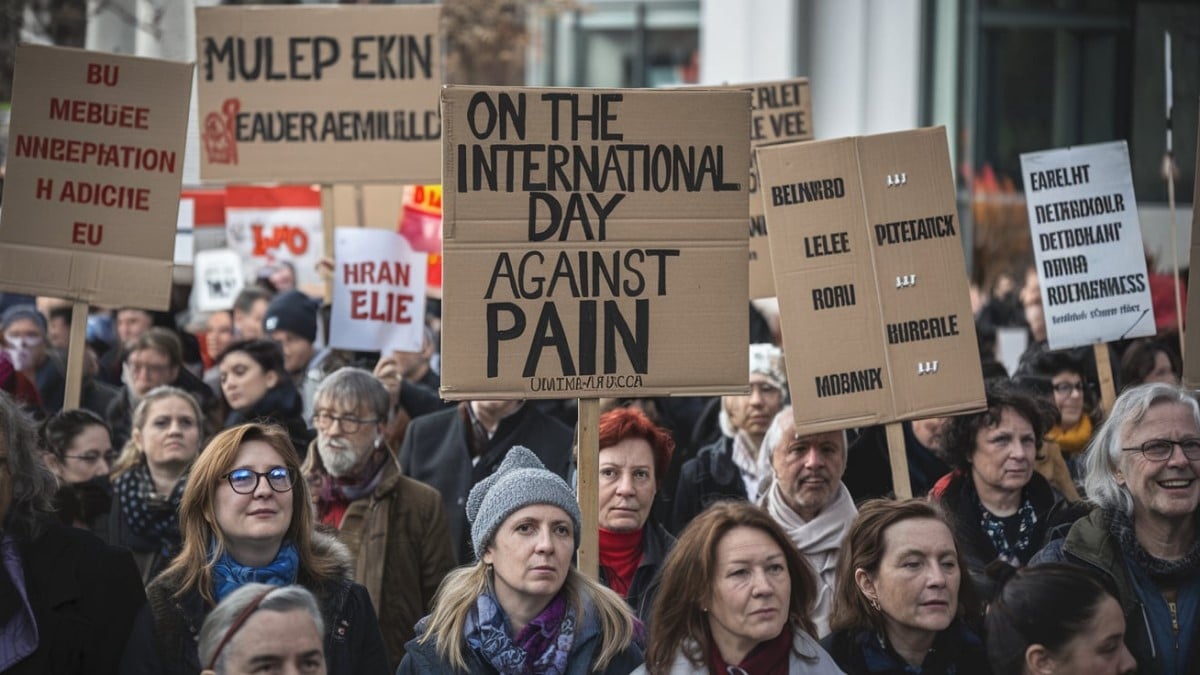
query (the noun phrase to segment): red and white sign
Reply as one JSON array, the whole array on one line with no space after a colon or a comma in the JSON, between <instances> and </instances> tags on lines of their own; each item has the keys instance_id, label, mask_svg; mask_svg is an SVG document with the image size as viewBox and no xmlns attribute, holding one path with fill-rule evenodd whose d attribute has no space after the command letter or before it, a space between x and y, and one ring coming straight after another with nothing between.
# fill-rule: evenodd
<instances>
[{"instance_id":1,"label":"red and white sign","mask_svg":"<svg viewBox=\"0 0 1200 675\"><path fill-rule=\"evenodd\" d=\"M315 268L324 254L320 190L307 186L258 187L230 187L226 188L225 205L228 246L238 252L241 258L246 279L254 279L262 267L288 261L295 267L297 285L322 283Z\"/></svg>"},{"instance_id":2,"label":"red and white sign","mask_svg":"<svg viewBox=\"0 0 1200 675\"><path fill-rule=\"evenodd\" d=\"M393 232L369 228L336 228L335 233L336 259L334 277L330 345L336 348L363 351L421 351L424 327L427 254L412 249L405 237Z\"/></svg>"}]
</instances>

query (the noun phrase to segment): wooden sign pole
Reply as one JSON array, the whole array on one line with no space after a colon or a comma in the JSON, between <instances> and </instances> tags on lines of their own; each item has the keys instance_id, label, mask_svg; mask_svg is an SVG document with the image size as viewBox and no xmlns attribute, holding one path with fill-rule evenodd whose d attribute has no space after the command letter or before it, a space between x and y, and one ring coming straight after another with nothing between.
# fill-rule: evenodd
<instances>
[{"instance_id":1,"label":"wooden sign pole","mask_svg":"<svg viewBox=\"0 0 1200 675\"><path fill-rule=\"evenodd\" d=\"M1098 343L1093 346L1101 393L1101 403L1104 414L1110 412L1115 402L1116 393L1109 352L1107 343Z\"/></svg>"},{"instance_id":2,"label":"wooden sign pole","mask_svg":"<svg viewBox=\"0 0 1200 675\"><path fill-rule=\"evenodd\" d=\"M334 256L334 238L335 216L334 189L332 184L322 184L321 189L322 227L325 258L331 263L328 269L322 268L321 273L324 280L324 304L328 305L332 303L333 283L333 272L335 267L332 263Z\"/></svg>"},{"instance_id":3,"label":"wooden sign pole","mask_svg":"<svg viewBox=\"0 0 1200 675\"><path fill-rule=\"evenodd\" d=\"M65 376L65 390L63 410L72 410L78 408L81 396L84 361L86 357L86 335L88 311L88 303L79 301L75 301L72 306L71 327L69 335L67 368Z\"/></svg>"},{"instance_id":4,"label":"wooden sign pole","mask_svg":"<svg viewBox=\"0 0 1200 675\"><path fill-rule=\"evenodd\" d=\"M900 499L913 498L907 463L906 449L902 423L894 422L885 425L888 447L888 452L895 495Z\"/></svg>"},{"instance_id":5,"label":"wooden sign pole","mask_svg":"<svg viewBox=\"0 0 1200 675\"><path fill-rule=\"evenodd\" d=\"M580 504L582 529L578 554L578 564L580 571L594 579L598 579L598 521L599 501L598 490L599 416L599 399L595 398L578 399L577 452L577 498Z\"/></svg>"}]
</instances>

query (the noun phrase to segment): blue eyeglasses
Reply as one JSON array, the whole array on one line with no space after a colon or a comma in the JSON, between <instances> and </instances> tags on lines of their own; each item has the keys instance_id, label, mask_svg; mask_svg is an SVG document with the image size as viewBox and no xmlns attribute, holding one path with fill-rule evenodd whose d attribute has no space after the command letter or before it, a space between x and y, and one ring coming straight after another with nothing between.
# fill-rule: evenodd
<instances>
[{"instance_id":1,"label":"blue eyeglasses","mask_svg":"<svg viewBox=\"0 0 1200 675\"><path fill-rule=\"evenodd\" d=\"M257 489L260 479L265 477L270 487L273 491L281 493L291 491L294 482L291 470L285 467L275 467L265 472L257 472L247 468L236 469L220 477L227 480L234 491L239 494L251 494Z\"/></svg>"}]
</instances>

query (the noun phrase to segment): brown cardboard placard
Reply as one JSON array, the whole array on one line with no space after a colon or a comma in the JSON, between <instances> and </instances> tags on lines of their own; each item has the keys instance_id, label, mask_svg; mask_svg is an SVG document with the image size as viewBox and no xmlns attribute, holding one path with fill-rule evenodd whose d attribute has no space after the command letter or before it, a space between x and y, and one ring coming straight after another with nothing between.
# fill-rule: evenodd
<instances>
[{"instance_id":1,"label":"brown cardboard placard","mask_svg":"<svg viewBox=\"0 0 1200 675\"><path fill-rule=\"evenodd\" d=\"M440 122L437 105L443 65L438 36L439 6L349 6L263 7L209 7L196 9L198 106L202 125L201 180L229 182L436 182L440 174Z\"/></svg>"},{"instance_id":2,"label":"brown cardboard placard","mask_svg":"<svg viewBox=\"0 0 1200 675\"><path fill-rule=\"evenodd\" d=\"M88 303L164 309L168 308L193 64L70 49L22 44L17 49L4 207L0 219L0 287L17 292L64 297Z\"/></svg>"},{"instance_id":3,"label":"brown cardboard placard","mask_svg":"<svg viewBox=\"0 0 1200 675\"><path fill-rule=\"evenodd\" d=\"M798 433L804 434L983 409L985 399L960 238L953 180L943 127L886 134L764 147L757 150L782 326L790 386Z\"/></svg>"},{"instance_id":4,"label":"brown cardboard placard","mask_svg":"<svg viewBox=\"0 0 1200 675\"><path fill-rule=\"evenodd\" d=\"M736 85L742 89L750 89L752 96L751 149L781 143L809 140L813 138L811 123L811 95L807 77L784 80ZM758 194L759 180L755 157L751 155L750 203L750 243L749 286L750 300L776 296L766 222L763 212L763 203Z\"/></svg>"},{"instance_id":5,"label":"brown cardboard placard","mask_svg":"<svg viewBox=\"0 0 1200 675\"><path fill-rule=\"evenodd\" d=\"M747 203L749 96L748 91L551 89L450 86L442 92L444 136L442 396L449 399L691 395L747 392L748 327L743 319L747 294Z\"/></svg>"}]
</instances>

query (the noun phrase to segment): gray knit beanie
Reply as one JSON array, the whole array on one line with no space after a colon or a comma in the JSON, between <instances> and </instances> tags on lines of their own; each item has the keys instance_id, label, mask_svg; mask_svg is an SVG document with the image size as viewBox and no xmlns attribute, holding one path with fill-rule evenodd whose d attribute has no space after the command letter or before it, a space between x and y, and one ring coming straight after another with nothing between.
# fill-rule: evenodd
<instances>
[{"instance_id":1,"label":"gray knit beanie","mask_svg":"<svg viewBox=\"0 0 1200 675\"><path fill-rule=\"evenodd\" d=\"M472 545L477 559L481 559L500 525L513 513L529 505L548 504L562 508L572 520L576 549L580 543L581 516L575 493L562 478L547 469L533 452L522 446L513 446L494 473L476 484L470 491L466 505L466 514L471 526Z\"/></svg>"}]
</instances>

